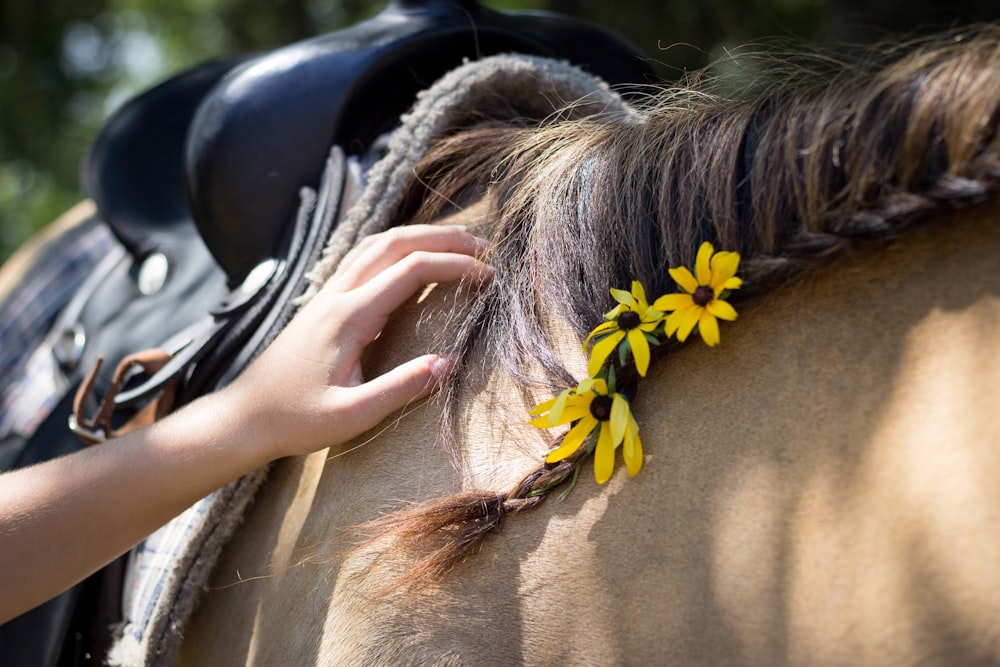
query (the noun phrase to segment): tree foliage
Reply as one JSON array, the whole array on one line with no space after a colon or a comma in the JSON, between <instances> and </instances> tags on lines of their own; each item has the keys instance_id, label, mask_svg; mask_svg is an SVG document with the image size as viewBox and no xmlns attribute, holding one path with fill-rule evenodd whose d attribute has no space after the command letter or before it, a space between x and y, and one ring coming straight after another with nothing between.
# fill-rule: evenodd
<instances>
[{"instance_id":1,"label":"tree foliage","mask_svg":"<svg viewBox=\"0 0 1000 667\"><path fill-rule=\"evenodd\" d=\"M382 0L175 0L166 3L149 0L0 0L0 260L36 229L82 198L77 173L86 148L109 114L126 99L175 72L212 57L270 48L351 24L378 12L386 3ZM656 2L641 0L483 0L491 8L549 10L595 21L623 33L659 63L666 78L703 65L736 45L768 35L780 35L812 42L868 42L891 31L926 30L968 21L1000 19L996 0L971 0L943 9L933 0L706 0L702 2Z\"/></svg>"}]
</instances>

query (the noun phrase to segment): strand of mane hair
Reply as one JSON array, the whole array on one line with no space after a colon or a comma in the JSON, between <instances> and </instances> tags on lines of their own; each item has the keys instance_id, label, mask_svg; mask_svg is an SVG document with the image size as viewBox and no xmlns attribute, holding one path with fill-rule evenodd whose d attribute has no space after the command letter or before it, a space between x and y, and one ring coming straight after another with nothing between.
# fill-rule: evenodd
<instances>
[{"instance_id":1,"label":"strand of mane hair","mask_svg":"<svg viewBox=\"0 0 1000 667\"><path fill-rule=\"evenodd\" d=\"M496 268L496 279L480 291L461 321L448 326L456 369L445 388L444 439L454 449L452 414L462 390L474 381L472 359L489 360L479 367L500 368L531 392L552 392L577 382L558 360L541 324L541 302L584 337L611 305L608 287L626 288L637 278L655 295L675 290L665 268L691 264L702 240L741 253L745 286L734 297L745 300L844 255L860 244L885 241L943 211L986 201L1000 191L1000 147L996 131L1000 110L1000 29L987 26L949 33L933 40L872 48L849 60L818 53L736 53L724 69L751 83L725 92L734 79L702 71L641 101L639 120L618 114L514 126L497 117L449 135L427 152L396 219L427 223L450 207L488 194L495 208L490 260ZM384 539L420 554L420 563L403 584L441 575L474 552L506 516L537 506L553 488L569 479L574 467L541 465L506 492L470 492L415 505L368 525L370 544ZM533 358L545 372L539 377L524 373ZM659 348L656 360L669 353L670 345Z\"/></svg>"}]
</instances>

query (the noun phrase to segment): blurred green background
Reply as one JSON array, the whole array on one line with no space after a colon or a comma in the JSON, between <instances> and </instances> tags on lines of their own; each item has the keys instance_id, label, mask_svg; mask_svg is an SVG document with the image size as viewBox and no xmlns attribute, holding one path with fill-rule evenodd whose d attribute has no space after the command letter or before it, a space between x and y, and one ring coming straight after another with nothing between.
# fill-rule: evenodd
<instances>
[{"instance_id":1,"label":"blurred green background","mask_svg":"<svg viewBox=\"0 0 1000 667\"><path fill-rule=\"evenodd\" d=\"M109 114L126 99L172 73L209 58L227 54L273 47L348 25L376 13L387 4L382 0L49 0L0 0L0 261L33 232L79 200L78 165L90 141ZM937 0L711 0L686 1L616 0L483 0L483 4L499 10L525 9L554 11L599 22L622 33L657 60L668 78L688 69L699 67L732 47L767 36L784 36L819 44L848 42L866 43L890 34L922 32L973 22L1000 19L1000 0L969 0L944 6Z\"/></svg>"}]
</instances>

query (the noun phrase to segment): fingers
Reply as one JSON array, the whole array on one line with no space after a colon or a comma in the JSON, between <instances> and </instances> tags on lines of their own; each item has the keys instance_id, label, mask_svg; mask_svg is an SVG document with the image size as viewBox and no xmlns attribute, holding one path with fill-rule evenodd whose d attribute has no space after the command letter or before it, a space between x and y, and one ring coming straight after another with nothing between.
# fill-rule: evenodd
<instances>
[{"instance_id":1,"label":"fingers","mask_svg":"<svg viewBox=\"0 0 1000 667\"><path fill-rule=\"evenodd\" d=\"M474 236L455 226L414 225L397 228L365 238L343 259L331 280L336 289L347 291L361 285L415 251L454 253L478 257L485 250L486 241Z\"/></svg>"},{"instance_id":2,"label":"fingers","mask_svg":"<svg viewBox=\"0 0 1000 667\"><path fill-rule=\"evenodd\" d=\"M416 292L430 283L450 282L466 278L479 282L492 278L493 268L477 259L487 246L487 241L468 233L456 226L415 225L369 236L347 255L336 272L298 315L303 325L293 321L292 326L327 332L332 336L351 332L348 336L353 347L358 344L365 345L381 330L390 314Z\"/></svg>"},{"instance_id":3,"label":"fingers","mask_svg":"<svg viewBox=\"0 0 1000 667\"><path fill-rule=\"evenodd\" d=\"M365 431L410 402L430 394L449 372L449 362L435 355L426 355L405 363L365 383L360 361L364 348L382 331L391 314L427 284L468 280L479 282L492 278L493 268L479 259L487 243L457 228L417 226L371 237L351 255L334 277L302 308L263 355L232 386L242 387L248 404L267 407L252 412L261 416L262 433L282 433L274 444L280 455L306 453L320 447L342 442Z\"/></svg>"},{"instance_id":4,"label":"fingers","mask_svg":"<svg viewBox=\"0 0 1000 667\"><path fill-rule=\"evenodd\" d=\"M354 326L365 332L365 336L369 341L383 328L390 315L426 285L433 283L445 283L464 280L480 283L491 279L494 271L491 266L473 257L452 253L415 251L387 268L367 282L350 293L350 304L346 316Z\"/></svg>"},{"instance_id":5,"label":"fingers","mask_svg":"<svg viewBox=\"0 0 1000 667\"><path fill-rule=\"evenodd\" d=\"M390 315L427 284L452 282L464 279L479 283L492 278L493 268L476 258L485 249L487 242L456 227L440 227L419 225L374 235L367 239L345 259L346 264L327 282L305 310L326 323L332 335L341 335L354 346L368 344L385 325Z\"/></svg>"},{"instance_id":6,"label":"fingers","mask_svg":"<svg viewBox=\"0 0 1000 667\"><path fill-rule=\"evenodd\" d=\"M373 427L395 412L416 400L426 397L439 387L450 371L451 363L445 358L431 354L411 360L359 386L351 388L352 396L352 425L359 434Z\"/></svg>"}]
</instances>

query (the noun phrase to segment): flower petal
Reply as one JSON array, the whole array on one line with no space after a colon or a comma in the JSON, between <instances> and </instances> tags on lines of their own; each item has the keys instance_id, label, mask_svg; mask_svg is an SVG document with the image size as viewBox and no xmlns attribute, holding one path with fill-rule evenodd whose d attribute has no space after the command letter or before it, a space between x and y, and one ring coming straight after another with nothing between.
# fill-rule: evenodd
<instances>
[{"instance_id":1,"label":"flower petal","mask_svg":"<svg viewBox=\"0 0 1000 667\"><path fill-rule=\"evenodd\" d=\"M667 269L673 279L685 292L692 293L696 291L699 285L694 276L687 267L680 267Z\"/></svg>"},{"instance_id":2,"label":"flower petal","mask_svg":"<svg viewBox=\"0 0 1000 667\"><path fill-rule=\"evenodd\" d=\"M529 421L529 425L539 428L550 428L551 426L549 423L549 418L548 414L546 414Z\"/></svg>"},{"instance_id":3,"label":"flower petal","mask_svg":"<svg viewBox=\"0 0 1000 667\"><path fill-rule=\"evenodd\" d=\"M704 310L699 317L698 324L700 334L705 343L711 347L717 345L720 340L718 322L715 316L707 310Z\"/></svg>"},{"instance_id":4,"label":"flower petal","mask_svg":"<svg viewBox=\"0 0 1000 667\"><path fill-rule=\"evenodd\" d=\"M569 404L560 414L556 415L549 413L549 426L556 426L572 422L591 414L590 409L590 401L586 401L585 403Z\"/></svg>"},{"instance_id":5,"label":"flower petal","mask_svg":"<svg viewBox=\"0 0 1000 667\"><path fill-rule=\"evenodd\" d=\"M724 284L730 279L735 276L740 261L740 257L739 253L726 251L717 253L712 257L711 264L711 286L717 289L721 289Z\"/></svg>"},{"instance_id":6,"label":"flower petal","mask_svg":"<svg viewBox=\"0 0 1000 667\"><path fill-rule=\"evenodd\" d=\"M549 421L553 426L562 414L570 397L570 391L564 391L559 393L549 412Z\"/></svg>"},{"instance_id":7,"label":"flower petal","mask_svg":"<svg viewBox=\"0 0 1000 667\"><path fill-rule=\"evenodd\" d=\"M595 418L590 417L582 419L567 433L559 447L548 453L545 460L550 463L554 463L562 460L576 451L586 439L586 438L599 423Z\"/></svg>"},{"instance_id":8,"label":"flower petal","mask_svg":"<svg viewBox=\"0 0 1000 667\"><path fill-rule=\"evenodd\" d=\"M591 355L588 364L588 372L592 377L598 374L605 361L615 350L620 342L626 335L625 331L618 330L595 343L591 351Z\"/></svg>"},{"instance_id":9,"label":"flower petal","mask_svg":"<svg viewBox=\"0 0 1000 667\"><path fill-rule=\"evenodd\" d=\"M631 308L634 302L632 294L630 292L614 288L610 288L610 293L617 302Z\"/></svg>"},{"instance_id":10,"label":"flower petal","mask_svg":"<svg viewBox=\"0 0 1000 667\"><path fill-rule=\"evenodd\" d=\"M538 415L549 411L551 408L559 398L559 395L556 396L541 403L540 403L532 408L529 412L529 414L534 415Z\"/></svg>"},{"instance_id":11,"label":"flower petal","mask_svg":"<svg viewBox=\"0 0 1000 667\"><path fill-rule=\"evenodd\" d=\"M644 288L640 282L634 280L632 283L631 292L635 300L637 306L636 310L645 310L648 304Z\"/></svg>"},{"instance_id":12,"label":"flower petal","mask_svg":"<svg viewBox=\"0 0 1000 667\"><path fill-rule=\"evenodd\" d=\"M628 400L622 394L617 393L613 394L610 423L610 429L613 446L617 446L623 439L631 417Z\"/></svg>"},{"instance_id":13,"label":"flower petal","mask_svg":"<svg viewBox=\"0 0 1000 667\"><path fill-rule=\"evenodd\" d=\"M589 394L584 396L569 395L563 408L558 412L550 411L530 421L529 424L541 428L548 428L571 422L584 416L590 414L590 403L594 396Z\"/></svg>"},{"instance_id":14,"label":"flower petal","mask_svg":"<svg viewBox=\"0 0 1000 667\"><path fill-rule=\"evenodd\" d=\"M707 305L707 309L711 314L720 319L731 321L736 319L738 315L735 309L726 301L716 299L711 301Z\"/></svg>"},{"instance_id":15,"label":"flower petal","mask_svg":"<svg viewBox=\"0 0 1000 667\"><path fill-rule=\"evenodd\" d=\"M638 326L638 329L644 332L650 333L656 330L656 329L664 319L661 313L655 320L643 322Z\"/></svg>"},{"instance_id":16,"label":"flower petal","mask_svg":"<svg viewBox=\"0 0 1000 667\"><path fill-rule=\"evenodd\" d=\"M700 246L697 254L695 266L695 274L699 285L709 285L712 277L711 266L711 260L714 250L713 245L709 242L705 241Z\"/></svg>"},{"instance_id":17,"label":"flower petal","mask_svg":"<svg viewBox=\"0 0 1000 667\"><path fill-rule=\"evenodd\" d=\"M738 277L732 277L725 281L722 286L722 289L727 290L733 290L741 288L743 283L742 279Z\"/></svg>"},{"instance_id":18,"label":"flower petal","mask_svg":"<svg viewBox=\"0 0 1000 667\"><path fill-rule=\"evenodd\" d=\"M640 327L644 324L650 325L655 327L662 319L664 317L664 313L648 306L640 316Z\"/></svg>"},{"instance_id":19,"label":"flower petal","mask_svg":"<svg viewBox=\"0 0 1000 667\"><path fill-rule=\"evenodd\" d=\"M619 326L616 321L606 321L594 328L584 340L583 347L585 351L589 341L594 337L615 329Z\"/></svg>"},{"instance_id":20,"label":"flower petal","mask_svg":"<svg viewBox=\"0 0 1000 667\"><path fill-rule=\"evenodd\" d=\"M623 455L627 468L629 476L635 476L641 469L643 461L643 454L641 442L638 433L638 427L634 419L630 419L623 443Z\"/></svg>"},{"instance_id":21,"label":"flower petal","mask_svg":"<svg viewBox=\"0 0 1000 667\"><path fill-rule=\"evenodd\" d=\"M661 296L652 304L652 308L665 312L681 309L694 303L691 295L682 293L674 293Z\"/></svg>"},{"instance_id":22,"label":"flower petal","mask_svg":"<svg viewBox=\"0 0 1000 667\"><path fill-rule=\"evenodd\" d=\"M628 310L628 305L618 304L612 308L612 309L605 313L603 317L607 321L615 322L618 316L622 310Z\"/></svg>"},{"instance_id":23,"label":"flower petal","mask_svg":"<svg viewBox=\"0 0 1000 667\"><path fill-rule=\"evenodd\" d=\"M694 304L686 309L675 312L675 316L678 318L676 328L677 334L677 338L680 342L684 342L698 322L702 312L705 311L703 307Z\"/></svg>"},{"instance_id":24,"label":"flower petal","mask_svg":"<svg viewBox=\"0 0 1000 667\"><path fill-rule=\"evenodd\" d=\"M581 391L578 386L577 390L570 390L566 392L567 396L565 406L588 406L594 397L592 392L587 389Z\"/></svg>"},{"instance_id":25,"label":"flower petal","mask_svg":"<svg viewBox=\"0 0 1000 667\"><path fill-rule=\"evenodd\" d=\"M641 330L637 328L628 331L628 338L631 348L636 369L640 376L645 377L650 361L650 351L649 344L645 336Z\"/></svg>"},{"instance_id":26,"label":"flower petal","mask_svg":"<svg viewBox=\"0 0 1000 667\"><path fill-rule=\"evenodd\" d=\"M681 321L681 309L673 313L666 319L664 327L664 333L668 338L674 335L678 328Z\"/></svg>"},{"instance_id":27,"label":"flower petal","mask_svg":"<svg viewBox=\"0 0 1000 667\"><path fill-rule=\"evenodd\" d=\"M612 441L611 430L608 424L602 423L594 458L594 465L595 479L598 484L604 484L610 477L613 472L614 464L614 445Z\"/></svg>"}]
</instances>

